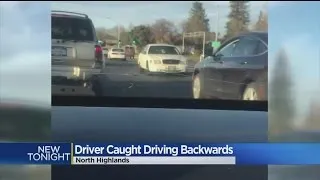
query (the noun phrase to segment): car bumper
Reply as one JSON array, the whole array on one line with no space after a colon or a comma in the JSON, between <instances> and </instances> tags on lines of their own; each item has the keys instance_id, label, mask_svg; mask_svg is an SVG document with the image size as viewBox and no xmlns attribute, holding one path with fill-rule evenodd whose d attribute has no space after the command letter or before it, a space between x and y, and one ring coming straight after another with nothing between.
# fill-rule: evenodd
<instances>
[{"instance_id":1,"label":"car bumper","mask_svg":"<svg viewBox=\"0 0 320 180\"><path fill-rule=\"evenodd\" d=\"M150 72L169 73L183 73L187 72L187 65L182 64L174 65L166 65L162 64L160 65L150 65L150 69L149 67Z\"/></svg>"},{"instance_id":2,"label":"car bumper","mask_svg":"<svg viewBox=\"0 0 320 180\"><path fill-rule=\"evenodd\" d=\"M111 58L109 59L125 59L125 55L113 55L109 57Z\"/></svg>"},{"instance_id":3,"label":"car bumper","mask_svg":"<svg viewBox=\"0 0 320 180\"><path fill-rule=\"evenodd\" d=\"M94 75L102 73L100 68L86 68L67 66L52 66L51 69L51 76L64 77L69 79L73 79L86 80L90 78Z\"/></svg>"},{"instance_id":4,"label":"car bumper","mask_svg":"<svg viewBox=\"0 0 320 180\"><path fill-rule=\"evenodd\" d=\"M51 90L53 95L66 96L95 96L95 93L89 88L83 87L79 87L64 85L52 85L52 89Z\"/></svg>"}]
</instances>

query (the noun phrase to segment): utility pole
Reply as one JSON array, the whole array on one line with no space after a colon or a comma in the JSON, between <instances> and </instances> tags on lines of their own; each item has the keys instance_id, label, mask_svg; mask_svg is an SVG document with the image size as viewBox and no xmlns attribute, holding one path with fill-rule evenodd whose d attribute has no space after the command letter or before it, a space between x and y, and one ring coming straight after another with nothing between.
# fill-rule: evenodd
<instances>
[{"instance_id":1,"label":"utility pole","mask_svg":"<svg viewBox=\"0 0 320 180\"><path fill-rule=\"evenodd\" d=\"M217 42L218 41L219 29L219 5L217 5L217 9L216 20L216 30L215 41Z\"/></svg>"},{"instance_id":2,"label":"utility pole","mask_svg":"<svg viewBox=\"0 0 320 180\"><path fill-rule=\"evenodd\" d=\"M120 25L118 24L117 36L118 44L118 48L120 48Z\"/></svg>"}]
</instances>

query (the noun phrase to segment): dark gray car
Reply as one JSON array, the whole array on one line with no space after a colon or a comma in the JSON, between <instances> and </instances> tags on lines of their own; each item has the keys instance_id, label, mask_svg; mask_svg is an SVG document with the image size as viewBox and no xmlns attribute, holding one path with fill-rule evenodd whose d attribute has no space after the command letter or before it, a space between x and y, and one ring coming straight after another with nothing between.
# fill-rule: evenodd
<instances>
[{"instance_id":1,"label":"dark gray car","mask_svg":"<svg viewBox=\"0 0 320 180\"><path fill-rule=\"evenodd\" d=\"M196 65L193 75L193 96L195 99L208 98L230 99L253 100L267 100L268 52L268 33L264 32L252 32L244 34L232 38L223 43L214 54L212 50L207 50L205 59Z\"/></svg>"}]
</instances>

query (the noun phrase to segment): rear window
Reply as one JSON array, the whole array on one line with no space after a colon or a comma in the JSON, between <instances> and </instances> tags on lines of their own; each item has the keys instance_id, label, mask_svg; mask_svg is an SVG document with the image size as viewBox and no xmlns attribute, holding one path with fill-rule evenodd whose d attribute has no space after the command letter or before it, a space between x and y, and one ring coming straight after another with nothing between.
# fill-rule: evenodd
<instances>
[{"instance_id":1,"label":"rear window","mask_svg":"<svg viewBox=\"0 0 320 180\"><path fill-rule=\"evenodd\" d=\"M94 41L95 39L91 21L87 19L70 18L62 17L52 17L52 38L55 39L71 40L90 41Z\"/></svg>"},{"instance_id":2,"label":"rear window","mask_svg":"<svg viewBox=\"0 0 320 180\"><path fill-rule=\"evenodd\" d=\"M126 49L131 50L135 49L132 47L126 47Z\"/></svg>"},{"instance_id":3,"label":"rear window","mask_svg":"<svg viewBox=\"0 0 320 180\"><path fill-rule=\"evenodd\" d=\"M124 52L124 50L122 49L112 49L112 52Z\"/></svg>"}]
</instances>

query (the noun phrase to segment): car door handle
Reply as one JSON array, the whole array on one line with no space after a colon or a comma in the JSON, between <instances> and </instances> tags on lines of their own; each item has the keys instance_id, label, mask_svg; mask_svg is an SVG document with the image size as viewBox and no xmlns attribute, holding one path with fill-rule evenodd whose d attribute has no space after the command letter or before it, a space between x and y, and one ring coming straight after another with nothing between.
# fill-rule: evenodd
<instances>
[{"instance_id":1,"label":"car door handle","mask_svg":"<svg viewBox=\"0 0 320 180\"><path fill-rule=\"evenodd\" d=\"M239 64L243 65L247 64L247 62L242 62Z\"/></svg>"}]
</instances>

